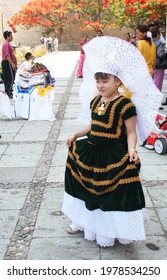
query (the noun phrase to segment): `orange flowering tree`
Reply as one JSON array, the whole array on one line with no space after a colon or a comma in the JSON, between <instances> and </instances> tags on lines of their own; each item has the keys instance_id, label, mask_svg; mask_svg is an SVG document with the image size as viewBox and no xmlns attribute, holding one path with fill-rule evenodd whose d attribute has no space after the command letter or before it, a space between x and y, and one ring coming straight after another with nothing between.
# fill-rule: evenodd
<instances>
[{"instance_id":1,"label":"orange flowering tree","mask_svg":"<svg viewBox=\"0 0 167 280\"><path fill-rule=\"evenodd\" d=\"M30 29L32 27L41 26L44 33L57 32L59 35L59 40L61 43L61 37L64 29L65 29L71 24L71 19L72 17L79 29L85 30L88 29L95 29L93 30L101 29L103 30L112 26L121 28L125 26L129 28L135 28L138 23L147 23L154 20L158 20L164 24L167 11L167 0L142 0L138 1L134 0L62 0L30 0L26 5L21 8L19 12L14 15L8 22L9 26L12 28L13 32L16 32L16 26L21 25L26 29Z\"/></svg>"},{"instance_id":2,"label":"orange flowering tree","mask_svg":"<svg viewBox=\"0 0 167 280\"><path fill-rule=\"evenodd\" d=\"M120 14L120 10L124 4L123 0L117 1L119 0L79 0L81 1L76 0L72 0L70 1L69 2L69 7L74 13L74 19L78 24L80 29L85 30L85 29L89 30L93 29L95 30L99 29L104 30L105 28L109 28L112 26L116 26L117 19L118 19Z\"/></svg>"},{"instance_id":3,"label":"orange flowering tree","mask_svg":"<svg viewBox=\"0 0 167 280\"><path fill-rule=\"evenodd\" d=\"M21 8L19 12L12 16L12 17L8 22L8 24L15 33L16 31L16 26L21 25L27 30L31 28L32 27L41 26L43 31L44 32L48 33L57 31L59 35L59 39L61 43L61 38L63 31L66 27L68 24L68 15L67 0L30 0L26 5Z\"/></svg>"},{"instance_id":4,"label":"orange flowering tree","mask_svg":"<svg viewBox=\"0 0 167 280\"><path fill-rule=\"evenodd\" d=\"M122 14L120 18L119 24L122 28L122 26L126 26L131 28L135 28L139 23L143 23L147 24L152 21L157 21L157 20L163 25L165 25L165 21L167 12L167 0L142 0L138 1L134 0L124 0L125 7L122 11Z\"/></svg>"}]
</instances>

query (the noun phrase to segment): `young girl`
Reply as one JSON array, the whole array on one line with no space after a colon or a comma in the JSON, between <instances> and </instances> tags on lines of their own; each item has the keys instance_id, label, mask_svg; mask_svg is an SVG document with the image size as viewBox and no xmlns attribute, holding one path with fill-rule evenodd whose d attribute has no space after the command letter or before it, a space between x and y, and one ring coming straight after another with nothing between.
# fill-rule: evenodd
<instances>
[{"instance_id":1,"label":"young girl","mask_svg":"<svg viewBox=\"0 0 167 280\"><path fill-rule=\"evenodd\" d=\"M130 55L129 44L120 39L112 39L103 37L101 42L96 38L85 47L87 60L92 63L92 57L94 56L93 70L97 88L99 93L90 103L91 113L91 124L72 134L66 139L66 144L69 148L65 176L65 192L63 204L63 211L73 223L67 229L68 233L74 234L80 231L84 231L85 238L89 240L96 240L97 244L101 246L113 246L116 238L123 244L127 244L136 240L140 240L145 239L143 216L143 210L145 203L143 192L139 177L140 163L136 148L137 139L136 132L136 110L134 104L128 99L120 94L118 89L122 82L119 77L128 72L127 63L123 66L122 73L119 67L119 60L113 51L113 42L119 55L120 48L125 51L129 61ZM129 79L130 73L126 77L130 84L134 82ZM134 57L134 47L132 46L132 52ZM83 139L77 139L84 136L88 136ZM130 90L134 89L126 84ZM110 54L107 50L111 50Z\"/></svg>"}]
</instances>

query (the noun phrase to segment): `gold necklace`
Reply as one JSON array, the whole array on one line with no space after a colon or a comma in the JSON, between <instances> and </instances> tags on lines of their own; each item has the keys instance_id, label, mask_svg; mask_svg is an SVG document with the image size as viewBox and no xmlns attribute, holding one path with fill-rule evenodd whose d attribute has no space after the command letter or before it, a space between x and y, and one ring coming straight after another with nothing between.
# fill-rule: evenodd
<instances>
[{"instance_id":1,"label":"gold necklace","mask_svg":"<svg viewBox=\"0 0 167 280\"><path fill-rule=\"evenodd\" d=\"M114 100L121 95L116 94L113 98L107 101L104 101L102 96L100 103L101 101L101 104L99 108L98 109L98 115L101 115L103 111L105 108L106 103Z\"/></svg>"}]
</instances>

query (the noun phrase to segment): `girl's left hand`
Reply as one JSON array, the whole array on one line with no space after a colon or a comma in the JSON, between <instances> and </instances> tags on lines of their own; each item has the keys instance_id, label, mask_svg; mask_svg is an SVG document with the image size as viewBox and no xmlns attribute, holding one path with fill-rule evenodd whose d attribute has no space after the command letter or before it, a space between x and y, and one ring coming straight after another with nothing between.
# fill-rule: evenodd
<instances>
[{"instance_id":1,"label":"girl's left hand","mask_svg":"<svg viewBox=\"0 0 167 280\"><path fill-rule=\"evenodd\" d=\"M128 151L129 153L129 158L130 162L135 161L138 159L138 154L136 150L132 150Z\"/></svg>"}]
</instances>

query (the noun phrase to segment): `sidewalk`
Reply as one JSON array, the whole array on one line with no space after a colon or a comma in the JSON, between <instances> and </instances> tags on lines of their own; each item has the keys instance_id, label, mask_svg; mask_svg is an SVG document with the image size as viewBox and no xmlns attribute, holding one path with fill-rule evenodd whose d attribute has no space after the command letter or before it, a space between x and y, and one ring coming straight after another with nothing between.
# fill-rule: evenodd
<instances>
[{"instance_id":1,"label":"sidewalk","mask_svg":"<svg viewBox=\"0 0 167 280\"><path fill-rule=\"evenodd\" d=\"M86 241L81 233L74 236L67 234L66 229L69 222L61 211L64 187L64 177L65 163L67 155L67 149L65 145L65 141L67 134L83 126L76 120L81 108L78 93L79 87L82 80L76 78L76 68L79 57L79 52L58 52L58 54L49 55L41 59L41 61L49 61L56 76L56 98L54 104L54 111L57 119L53 122L46 121L8 120L0 119L0 133L2 137L0 140L0 259L14 260L18 259L22 260L26 259L31 260L94 260L98 259L105 260L131 259L148 260L160 260L167 259L167 158L167 154L162 156L157 154L142 147L138 148L142 164L141 176L146 199L145 220L146 240L142 242L136 242L133 244L124 246L117 243L113 248L100 248L93 242ZM163 87L163 91L167 97L167 75L166 73ZM164 106L165 110L160 113L167 113L167 106Z\"/></svg>"}]
</instances>

